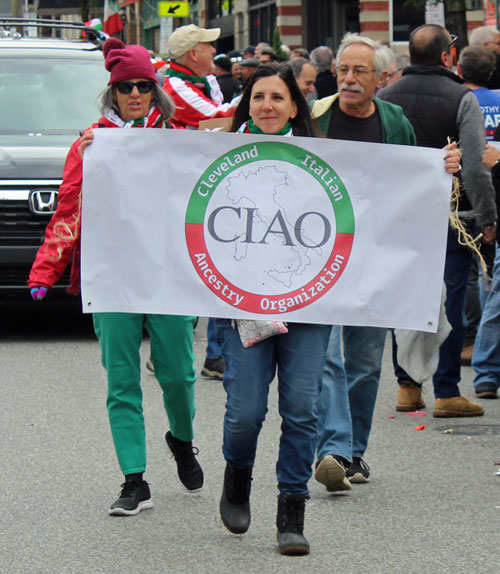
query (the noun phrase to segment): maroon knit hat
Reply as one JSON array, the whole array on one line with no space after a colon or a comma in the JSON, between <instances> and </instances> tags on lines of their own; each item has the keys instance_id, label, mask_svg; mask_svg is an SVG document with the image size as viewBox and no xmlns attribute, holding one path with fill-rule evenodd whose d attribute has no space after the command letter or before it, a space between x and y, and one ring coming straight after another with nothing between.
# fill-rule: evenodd
<instances>
[{"instance_id":1,"label":"maroon knit hat","mask_svg":"<svg viewBox=\"0 0 500 574\"><path fill-rule=\"evenodd\" d=\"M139 45L130 45L126 46L123 42L116 38L109 38L103 45L103 52L105 60L105 68L112 73L108 85L118 82L138 78L150 80L159 83L148 52L145 48Z\"/></svg>"}]
</instances>

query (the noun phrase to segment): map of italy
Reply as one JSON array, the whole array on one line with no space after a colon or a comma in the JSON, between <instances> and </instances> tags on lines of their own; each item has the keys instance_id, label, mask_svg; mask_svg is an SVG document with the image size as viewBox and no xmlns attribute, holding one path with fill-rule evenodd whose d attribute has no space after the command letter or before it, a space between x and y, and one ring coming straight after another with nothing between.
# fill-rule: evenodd
<instances>
[{"instance_id":1,"label":"map of italy","mask_svg":"<svg viewBox=\"0 0 500 574\"><path fill-rule=\"evenodd\" d=\"M294 195L298 192L289 183L290 175L274 166L267 166L247 171L241 171L236 175L227 178L226 195L233 207L250 210L253 217L252 226L252 241L234 241L234 260L240 262L246 259L251 249L255 249L264 243L278 245L279 260L271 261L265 272L268 277L288 288L293 287L296 277L300 277L311 264L312 259L322 255L322 249L306 247L296 241L292 242L295 218L289 215L290 207L294 202ZM307 233L302 229L302 238L307 239ZM264 205L266 210L258 207Z\"/></svg>"}]
</instances>

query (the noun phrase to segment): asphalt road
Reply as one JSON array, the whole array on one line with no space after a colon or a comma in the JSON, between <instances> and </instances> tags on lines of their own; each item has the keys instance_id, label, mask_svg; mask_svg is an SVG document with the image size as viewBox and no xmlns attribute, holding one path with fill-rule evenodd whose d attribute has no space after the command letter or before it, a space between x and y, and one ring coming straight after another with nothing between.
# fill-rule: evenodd
<instances>
[{"instance_id":1,"label":"asphalt road","mask_svg":"<svg viewBox=\"0 0 500 574\"><path fill-rule=\"evenodd\" d=\"M5 574L133 574L336 573L462 573L487 574L498 570L500 506L500 481L494 461L500 461L500 401L484 401L486 416L472 419L433 419L430 410L424 419L394 412L396 389L387 348L371 440L366 458L373 472L370 484L354 486L349 493L330 494L312 478L310 485L312 497L306 507L306 534L312 546L308 557L283 557L277 553L275 535L276 491L275 468L280 422L277 412L275 383L270 396L269 413L261 435L252 488L252 524L246 535L231 535L223 526L217 513L224 467L221 451L222 424L225 396L221 383L200 378L197 385L196 443L206 478L205 488L198 494L187 494L177 479L174 461L169 457L162 437L167 427L158 384L145 367L148 351L147 341L142 348L144 403L148 436L148 480L151 485L154 507L133 517L108 517L107 510L119 492L122 479L114 454L105 409L105 377L89 318L80 316L78 310L61 308L45 309L35 304L25 307L3 306L0 310L1 420L0 471L0 573ZM206 342L206 320L201 320L196 330L197 371L201 370ZM472 369L463 369L462 394L473 396ZM427 384L426 402L433 407L432 387ZM427 428L417 432L414 427L423 423Z\"/></svg>"}]
</instances>

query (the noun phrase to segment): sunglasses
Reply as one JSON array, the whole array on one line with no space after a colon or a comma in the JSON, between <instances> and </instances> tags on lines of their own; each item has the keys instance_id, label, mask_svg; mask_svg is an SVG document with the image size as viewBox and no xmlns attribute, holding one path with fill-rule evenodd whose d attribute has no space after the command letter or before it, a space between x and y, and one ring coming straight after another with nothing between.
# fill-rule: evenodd
<instances>
[{"instance_id":1,"label":"sunglasses","mask_svg":"<svg viewBox=\"0 0 500 574\"><path fill-rule=\"evenodd\" d=\"M116 82L115 84L116 88L121 94L126 95L130 94L136 86L140 94L146 94L152 91L154 86L154 82L150 81L139 81L137 82L123 81L121 82Z\"/></svg>"}]
</instances>

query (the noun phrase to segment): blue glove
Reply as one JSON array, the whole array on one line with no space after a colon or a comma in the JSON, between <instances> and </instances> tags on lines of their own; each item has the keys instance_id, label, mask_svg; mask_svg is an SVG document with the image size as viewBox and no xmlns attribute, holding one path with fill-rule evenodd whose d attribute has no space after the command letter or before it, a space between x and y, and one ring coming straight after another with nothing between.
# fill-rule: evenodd
<instances>
[{"instance_id":1,"label":"blue glove","mask_svg":"<svg viewBox=\"0 0 500 574\"><path fill-rule=\"evenodd\" d=\"M35 286L30 289L30 293L33 299L33 300L38 301L43 300L48 290L47 288L40 286Z\"/></svg>"}]
</instances>

